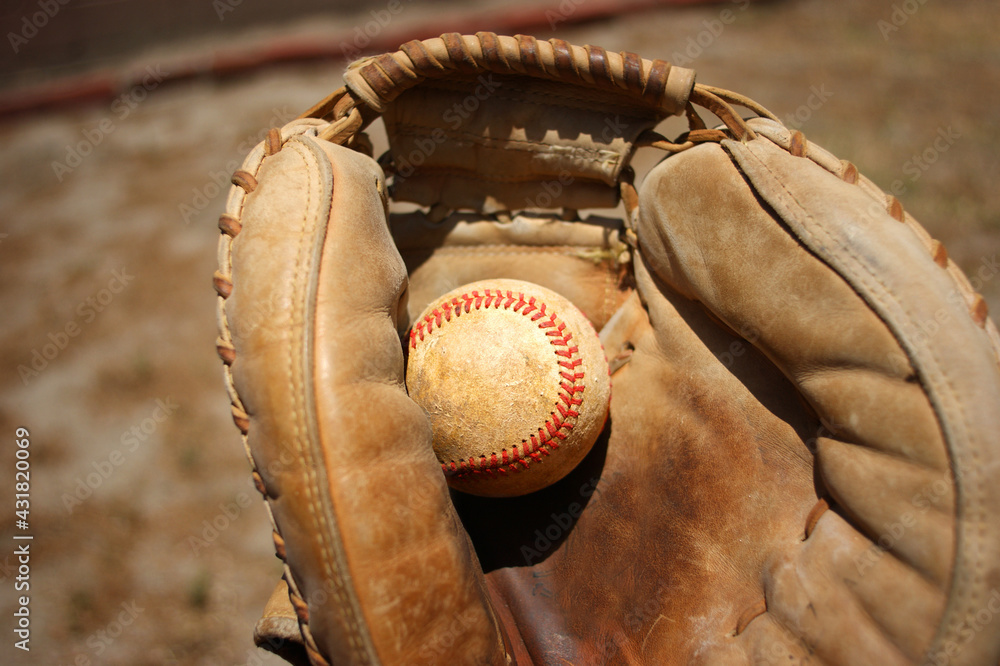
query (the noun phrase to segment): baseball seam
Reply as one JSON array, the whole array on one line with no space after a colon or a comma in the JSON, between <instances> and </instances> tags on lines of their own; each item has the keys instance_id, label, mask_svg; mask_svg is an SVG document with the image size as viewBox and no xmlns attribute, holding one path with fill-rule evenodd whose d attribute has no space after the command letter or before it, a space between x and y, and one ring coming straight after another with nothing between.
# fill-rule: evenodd
<instances>
[{"instance_id":1,"label":"baseball seam","mask_svg":"<svg viewBox=\"0 0 1000 666\"><path fill-rule=\"evenodd\" d=\"M580 355L578 346L571 344L572 334L554 312L550 311L545 302L534 296L527 297L521 292L486 288L461 294L440 305L413 326L410 333L410 346L412 350L431 332L465 313L488 308L511 310L528 318L543 330L554 350L561 380L559 397L550 416L535 432L522 439L521 444L496 452L470 457L466 460L445 462L440 465L446 476L458 478L475 474L502 476L529 468L532 461L539 462L559 447L559 441L566 439L579 414L578 408L582 403L585 386L583 382L585 373L580 370L583 360Z\"/></svg>"}]
</instances>

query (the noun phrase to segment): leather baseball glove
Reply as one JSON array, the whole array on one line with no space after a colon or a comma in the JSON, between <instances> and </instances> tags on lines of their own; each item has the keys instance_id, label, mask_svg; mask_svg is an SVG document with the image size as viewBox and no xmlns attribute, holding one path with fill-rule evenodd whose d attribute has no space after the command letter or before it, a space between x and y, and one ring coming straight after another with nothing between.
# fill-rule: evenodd
<instances>
[{"instance_id":1,"label":"leather baseball glove","mask_svg":"<svg viewBox=\"0 0 1000 666\"><path fill-rule=\"evenodd\" d=\"M219 227L219 345L233 414L270 515L284 575L256 628L256 641L296 663L329 664L997 664L1000 654L1000 340L980 294L896 199L749 99L695 82L693 71L595 47L481 33L417 41L350 65L345 86L255 148L238 172ZM528 496L495 500L450 493L432 449L427 415L406 395L402 336L427 303L459 285L486 278L520 278L554 290L576 303L598 330L613 372L610 419L589 456L567 478ZM640 146L666 155L636 189L630 161ZM390 147L376 163L364 128L381 115ZM689 130L669 141L653 129L669 115L687 116ZM710 130L696 106L711 112L723 125ZM409 202L409 212L387 212L390 202ZM610 217L579 213L584 209L610 209Z\"/></svg>"}]
</instances>

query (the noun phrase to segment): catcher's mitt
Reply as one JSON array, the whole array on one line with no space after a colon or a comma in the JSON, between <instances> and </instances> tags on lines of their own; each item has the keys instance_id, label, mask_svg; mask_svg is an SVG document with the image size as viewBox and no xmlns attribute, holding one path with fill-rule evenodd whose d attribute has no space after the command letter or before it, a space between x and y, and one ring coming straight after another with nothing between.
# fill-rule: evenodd
<instances>
[{"instance_id":1,"label":"catcher's mitt","mask_svg":"<svg viewBox=\"0 0 1000 666\"><path fill-rule=\"evenodd\" d=\"M945 253L891 196L749 99L694 82L693 72L626 53L484 33L407 43L398 52L360 60L347 71L346 85L296 121L271 133L238 170L221 225L218 341L234 415L274 524L274 542L286 572L256 629L257 644L312 664L528 664L679 663L996 664L1000 654L1000 381L998 336L980 297ZM427 416L407 397L401 336L427 303L458 285L486 278L521 278L555 290L577 304L600 332L614 376L609 423L589 456L567 478L537 493L507 500L450 495L433 453ZM636 191L629 160L641 145L667 153ZM381 114L391 147L377 164L363 129ZM691 129L671 142L652 130L668 114L686 114ZM579 218L578 210L619 205L620 216ZM694 105L709 109L725 126L708 130ZM389 199L419 205L415 212L387 214ZM759 116L744 121L733 104Z\"/></svg>"}]
</instances>

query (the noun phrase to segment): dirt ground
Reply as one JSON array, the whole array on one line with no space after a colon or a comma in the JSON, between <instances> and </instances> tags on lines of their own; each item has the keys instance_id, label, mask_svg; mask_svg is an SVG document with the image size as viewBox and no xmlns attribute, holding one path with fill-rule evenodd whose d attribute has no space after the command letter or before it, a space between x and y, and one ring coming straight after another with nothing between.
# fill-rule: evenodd
<instances>
[{"instance_id":1,"label":"dirt ground","mask_svg":"<svg viewBox=\"0 0 1000 666\"><path fill-rule=\"evenodd\" d=\"M252 646L251 628L280 573L262 503L253 487L228 404L215 351L215 297L211 281L227 176L268 127L283 124L339 85L342 62L270 68L223 82L205 76L114 101L0 120L0 371L0 507L0 662L7 664L243 664L280 663ZM748 94L898 196L971 276L994 312L1000 312L1000 291L991 262L1000 247L999 17L994 0L807 0L752 4L736 0L710 6L653 9L586 24L561 23L539 34L686 63L698 70L700 81ZM13 648L12 618L17 602L14 534L30 534L30 654ZM14 514L15 430L30 431L30 528L17 529ZM352 17L229 36L232 44L261 36L289 38L366 22L367 7ZM204 41L163 46L131 58L145 66L166 68L184 50L206 48ZM413 0L393 19L398 30L434 18L437 6ZM563 13L586 3L563 1Z\"/></svg>"}]
</instances>

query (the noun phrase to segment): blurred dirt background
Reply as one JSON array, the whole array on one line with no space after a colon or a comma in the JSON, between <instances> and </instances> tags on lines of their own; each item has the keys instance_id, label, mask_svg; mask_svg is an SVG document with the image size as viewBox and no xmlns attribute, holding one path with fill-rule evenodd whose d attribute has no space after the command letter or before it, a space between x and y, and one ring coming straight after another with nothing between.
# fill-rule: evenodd
<instances>
[{"instance_id":1,"label":"blurred dirt background","mask_svg":"<svg viewBox=\"0 0 1000 666\"><path fill-rule=\"evenodd\" d=\"M19 42L40 2L4 2L0 108L28 107L38 83L55 84L69 76L141 73L132 84L94 102L58 105L0 117L0 508L0 662L7 664L259 664L280 662L252 646L251 628L280 572L261 501L253 488L237 431L231 421L214 344L216 223L233 169L270 126L282 124L340 85L344 61L313 61L247 69L241 76L219 77L195 66L182 82L160 83L157 76L220 53L263 53L274 43L363 47L366 26L373 39L430 37L446 30L502 30L517 12L493 0L462 5L399 0L388 24L370 23L391 4L381 0L333 5L305 1L284 7L246 0L151 2L71 2L63 6L29 39ZM985 296L992 312L1000 312L1000 294L993 259L1000 246L1000 78L1000 16L994 0L794 0L760 3L741 0L684 7L636 7L615 17L598 18L602 0L564 0L533 33L686 63L698 70L699 80L747 94L888 189L895 188L905 207L942 241ZM31 653L14 650L15 534L31 534ZM16 529L14 511L14 438L17 427L30 429L31 495L29 530ZM654 153L637 161L640 172L659 157Z\"/></svg>"}]
</instances>

